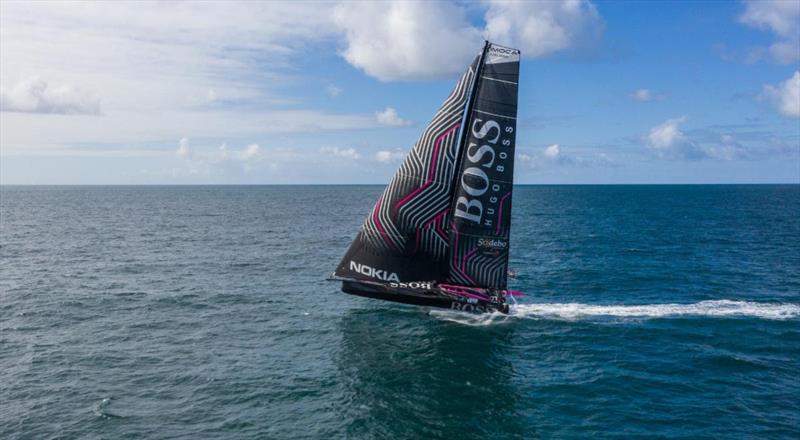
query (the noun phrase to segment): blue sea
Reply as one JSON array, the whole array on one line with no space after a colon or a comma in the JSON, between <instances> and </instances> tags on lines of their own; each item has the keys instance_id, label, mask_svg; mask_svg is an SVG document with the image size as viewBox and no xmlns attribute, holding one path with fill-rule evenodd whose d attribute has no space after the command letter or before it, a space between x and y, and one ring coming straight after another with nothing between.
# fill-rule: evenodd
<instances>
[{"instance_id":1,"label":"blue sea","mask_svg":"<svg viewBox=\"0 0 800 440\"><path fill-rule=\"evenodd\" d=\"M326 281L383 188L376 186L0 187L0 438L5 439L240 439L339 439L729 438L800 439L800 185L704 186L518 186L514 195L511 267L519 274L509 287L528 292L509 315L465 315L343 295L336 283Z\"/></svg>"}]
</instances>

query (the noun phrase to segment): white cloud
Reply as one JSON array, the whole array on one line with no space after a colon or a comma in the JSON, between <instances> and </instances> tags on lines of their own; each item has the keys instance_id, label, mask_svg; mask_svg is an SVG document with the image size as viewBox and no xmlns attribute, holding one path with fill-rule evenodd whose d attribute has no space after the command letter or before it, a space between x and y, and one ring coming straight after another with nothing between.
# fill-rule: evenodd
<instances>
[{"instance_id":1,"label":"white cloud","mask_svg":"<svg viewBox=\"0 0 800 440\"><path fill-rule=\"evenodd\" d=\"M467 22L463 8L444 2L344 2L337 7L334 15L337 26L345 35L346 47L342 55L350 64L363 70L369 75L384 81L403 79L419 79L449 76L462 72L465 66L475 55L481 44L481 32Z\"/></svg>"},{"instance_id":2,"label":"white cloud","mask_svg":"<svg viewBox=\"0 0 800 440\"><path fill-rule=\"evenodd\" d=\"M731 135L726 134L721 136L718 143L709 145L704 148L705 154L710 158L715 158L725 160L732 160L746 158L750 156L750 154L744 146L740 143Z\"/></svg>"},{"instance_id":3,"label":"white cloud","mask_svg":"<svg viewBox=\"0 0 800 440\"><path fill-rule=\"evenodd\" d=\"M568 152L563 150L559 144L553 144L542 149L536 150L528 150L529 152L522 150L517 151L516 156L516 161L532 169L541 169L564 166L577 166L581 167L602 166L614 165L610 158L604 153L597 148L574 148Z\"/></svg>"},{"instance_id":4,"label":"white cloud","mask_svg":"<svg viewBox=\"0 0 800 440\"><path fill-rule=\"evenodd\" d=\"M466 16L468 5L446 2L349 2L338 5L335 12L335 22L345 36L346 47L342 54L348 62L381 81L434 78L453 75L462 72L465 66L476 54L484 37L499 43L519 48L525 57L540 57L575 46L595 43L603 28L602 20L593 4L585 0L548 1L544 2L489 0L484 7L486 27L482 29L469 23Z\"/></svg>"},{"instance_id":5,"label":"white cloud","mask_svg":"<svg viewBox=\"0 0 800 440\"><path fill-rule=\"evenodd\" d=\"M750 0L745 2L745 10L739 17L740 22L751 27L770 30L779 37L778 41L769 46L765 52L764 48L758 48L751 52L749 57L750 61L755 61L761 58L766 52L777 62L787 64L800 60L800 2L793 0Z\"/></svg>"},{"instance_id":6,"label":"white cloud","mask_svg":"<svg viewBox=\"0 0 800 440\"><path fill-rule=\"evenodd\" d=\"M287 78L269 70L270 66L283 67L307 44L336 37L330 18L333 5L304 2L208 2L204 4L147 2L115 2L113 6L92 2L57 2L0 2L0 45L3 61L0 67L4 81L24 78L25 73L58 72L60 81L92 85L110 105L151 109L155 107L189 105L211 88L217 96L266 99L271 90L264 90L265 77L273 80L277 90Z\"/></svg>"},{"instance_id":7,"label":"white cloud","mask_svg":"<svg viewBox=\"0 0 800 440\"><path fill-rule=\"evenodd\" d=\"M688 119L684 116L670 119L651 129L646 137L646 140L649 146L658 150L667 150L685 141L685 135L680 129L680 125Z\"/></svg>"},{"instance_id":8,"label":"white cloud","mask_svg":"<svg viewBox=\"0 0 800 440\"><path fill-rule=\"evenodd\" d=\"M354 160L358 160L362 156L353 148L323 147L319 150L323 153L333 156Z\"/></svg>"},{"instance_id":9,"label":"white cloud","mask_svg":"<svg viewBox=\"0 0 800 440\"><path fill-rule=\"evenodd\" d=\"M96 115L100 114L100 100L91 94L69 85L61 85L52 87L44 80L34 77L19 82L11 87L0 86L0 111L11 112L38 113L65 114L81 114Z\"/></svg>"},{"instance_id":10,"label":"white cloud","mask_svg":"<svg viewBox=\"0 0 800 440\"><path fill-rule=\"evenodd\" d=\"M641 88L629 94L629 98L637 102L644 102L661 101L667 98L667 95L664 93L658 93L654 92L649 89L645 88Z\"/></svg>"},{"instance_id":11,"label":"white cloud","mask_svg":"<svg viewBox=\"0 0 800 440\"><path fill-rule=\"evenodd\" d=\"M259 145L255 144L249 144L245 149L240 155L241 160L248 160L252 159L256 157L260 154L260 149Z\"/></svg>"},{"instance_id":12,"label":"white cloud","mask_svg":"<svg viewBox=\"0 0 800 440\"><path fill-rule=\"evenodd\" d=\"M695 130L693 135L688 135L681 130L681 125L687 121L686 115L681 117L670 119L651 129L644 139L647 146L659 157L663 158L687 160L692 161L706 159L733 160L754 157L755 154L729 134L723 134L714 140L707 134L703 135L709 130Z\"/></svg>"},{"instance_id":13,"label":"white cloud","mask_svg":"<svg viewBox=\"0 0 800 440\"><path fill-rule=\"evenodd\" d=\"M532 156L522 152L518 152L516 155L516 160L519 162L528 164L532 162L534 159Z\"/></svg>"},{"instance_id":14,"label":"white cloud","mask_svg":"<svg viewBox=\"0 0 800 440\"><path fill-rule=\"evenodd\" d=\"M388 106L385 110L376 113L376 119L378 123L385 126L394 127L402 127L412 125L411 121L406 120L400 117L395 109Z\"/></svg>"},{"instance_id":15,"label":"white cloud","mask_svg":"<svg viewBox=\"0 0 800 440\"><path fill-rule=\"evenodd\" d=\"M343 93L343 89L340 87L331 84L326 87L326 92L330 97L334 97L334 98L339 96Z\"/></svg>"},{"instance_id":16,"label":"white cloud","mask_svg":"<svg viewBox=\"0 0 800 440\"><path fill-rule=\"evenodd\" d=\"M397 150L394 151L383 150L376 152L375 157L376 161L388 164L401 162L405 158L406 154L405 152Z\"/></svg>"},{"instance_id":17,"label":"white cloud","mask_svg":"<svg viewBox=\"0 0 800 440\"><path fill-rule=\"evenodd\" d=\"M549 146L544 150L544 156L550 159L555 159L559 156L560 152L560 148L558 144L554 144Z\"/></svg>"},{"instance_id":18,"label":"white cloud","mask_svg":"<svg viewBox=\"0 0 800 440\"><path fill-rule=\"evenodd\" d=\"M201 166L210 167L228 162L238 162L245 163L262 157L262 148L257 144L250 144L241 149L235 149L231 150L226 143L221 144L216 151L205 148L196 149L191 147L189 139L185 137L180 139L178 148L175 153L179 158L190 160L196 166Z\"/></svg>"},{"instance_id":19,"label":"white cloud","mask_svg":"<svg viewBox=\"0 0 800 440\"><path fill-rule=\"evenodd\" d=\"M588 1L582 0L550 1L515 1L489 0L489 7L486 13L486 34L489 39L519 48L524 56L533 57L544 56L594 38L603 30L603 23L594 5Z\"/></svg>"},{"instance_id":20,"label":"white cloud","mask_svg":"<svg viewBox=\"0 0 800 440\"><path fill-rule=\"evenodd\" d=\"M764 85L762 91L761 98L769 101L783 114L790 117L800 118L800 70L798 70L787 80L776 85Z\"/></svg>"},{"instance_id":21,"label":"white cloud","mask_svg":"<svg viewBox=\"0 0 800 440\"><path fill-rule=\"evenodd\" d=\"M185 137L180 139L178 148L176 151L176 155L181 158L186 159L190 158L192 155L192 151L189 144L189 140Z\"/></svg>"},{"instance_id":22,"label":"white cloud","mask_svg":"<svg viewBox=\"0 0 800 440\"><path fill-rule=\"evenodd\" d=\"M641 102L647 102L651 100L652 98L650 91L647 89L638 89L630 95L631 99Z\"/></svg>"}]
</instances>

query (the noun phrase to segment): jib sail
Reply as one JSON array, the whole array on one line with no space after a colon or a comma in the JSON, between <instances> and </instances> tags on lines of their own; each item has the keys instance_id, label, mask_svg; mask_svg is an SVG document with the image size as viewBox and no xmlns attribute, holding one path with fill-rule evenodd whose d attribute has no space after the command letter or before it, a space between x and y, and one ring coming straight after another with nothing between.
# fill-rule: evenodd
<instances>
[{"instance_id":1,"label":"jib sail","mask_svg":"<svg viewBox=\"0 0 800 440\"><path fill-rule=\"evenodd\" d=\"M447 261L449 281L458 285L506 289L507 279L517 105L518 80L520 55L519 50L488 44L476 81L473 102L468 110L461 149L454 181L452 202L450 207L449 242Z\"/></svg>"},{"instance_id":2,"label":"jib sail","mask_svg":"<svg viewBox=\"0 0 800 440\"><path fill-rule=\"evenodd\" d=\"M486 49L476 57L424 131L371 211L354 241L337 268L335 275L346 278L388 282L447 280L447 259L450 236L448 224L452 202L454 173L460 158L459 141L466 108L475 89L476 73Z\"/></svg>"}]
</instances>

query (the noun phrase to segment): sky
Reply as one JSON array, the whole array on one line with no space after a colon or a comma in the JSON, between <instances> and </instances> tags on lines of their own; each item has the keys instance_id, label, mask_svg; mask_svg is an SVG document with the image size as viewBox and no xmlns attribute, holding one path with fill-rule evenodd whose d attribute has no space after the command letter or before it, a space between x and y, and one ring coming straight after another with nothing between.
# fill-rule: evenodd
<instances>
[{"instance_id":1,"label":"sky","mask_svg":"<svg viewBox=\"0 0 800 440\"><path fill-rule=\"evenodd\" d=\"M315 184L386 183L485 40L522 50L515 183L535 184L716 183L800 183L800 1L688 2L623 2L619 1L505 2L489 0L480 2L141 2L0 2L0 184Z\"/></svg>"}]
</instances>

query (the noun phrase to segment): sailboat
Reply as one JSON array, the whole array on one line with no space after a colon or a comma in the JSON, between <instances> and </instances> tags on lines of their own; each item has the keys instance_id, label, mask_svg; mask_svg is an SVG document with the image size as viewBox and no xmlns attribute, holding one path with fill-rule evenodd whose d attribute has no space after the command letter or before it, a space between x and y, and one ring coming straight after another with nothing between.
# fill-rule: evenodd
<instances>
[{"instance_id":1,"label":"sailboat","mask_svg":"<svg viewBox=\"0 0 800 440\"><path fill-rule=\"evenodd\" d=\"M402 303L443 308L476 313L509 312L508 298L522 293L507 289L510 228L520 51L486 41L483 47L425 129L376 203L331 278L342 282L342 291L350 294Z\"/></svg>"}]
</instances>

